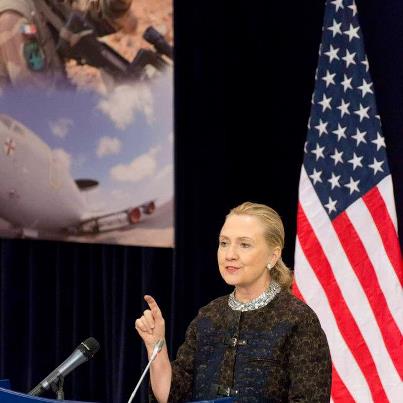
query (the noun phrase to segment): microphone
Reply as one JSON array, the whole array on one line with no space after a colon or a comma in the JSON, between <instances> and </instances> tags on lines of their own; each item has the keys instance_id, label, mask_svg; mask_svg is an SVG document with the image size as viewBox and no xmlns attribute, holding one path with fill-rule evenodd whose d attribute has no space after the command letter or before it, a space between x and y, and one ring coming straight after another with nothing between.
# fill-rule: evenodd
<instances>
[{"instance_id":1,"label":"microphone","mask_svg":"<svg viewBox=\"0 0 403 403\"><path fill-rule=\"evenodd\" d=\"M152 354L147 365L140 378L137 384L128 401L128 403L131 403L135 396L139 388L141 383L149 368L152 362L156 357L157 355L161 350L165 343L164 339L160 339L155 343Z\"/></svg>"},{"instance_id":2,"label":"microphone","mask_svg":"<svg viewBox=\"0 0 403 403\"><path fill-rule=\"evenodd\" d=\"M95 353L99 350L100 346L98 342L94 337L90 337L81 343L65 361L61 364L44 379L34 388L27 394L34 396L38 396L50 388L54 383L58 382L60 378L63 378L67 375L77 367L88 360L93 357Z\"/></svg>"}]
</instances>

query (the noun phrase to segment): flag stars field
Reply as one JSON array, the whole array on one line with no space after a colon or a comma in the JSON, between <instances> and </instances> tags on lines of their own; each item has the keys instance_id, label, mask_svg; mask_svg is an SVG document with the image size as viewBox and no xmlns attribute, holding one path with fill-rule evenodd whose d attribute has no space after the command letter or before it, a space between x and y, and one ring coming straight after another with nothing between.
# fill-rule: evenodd
<instances>
[{"instance_id":1,"label":"flag stars field","mask_svg":"<svg viewBox=\"0 0 403 403\"><path fill-rule=\"evenodd\" d=\"M314 169L312 175L311 173L310 177L315 185L318 182L322 183L321 174L322 176L322 171L316 171L316 169Z\"/></svg>"},{"instance_id":2,"label":"flag stars field","mask_svg":"<svg viewBox=\"0 0 403 403\"><path fill-rule=\"evenodd\" d=\"M341 117L342 117L346 114L350 114L349 108L350 104L349 102L345 102L343 98L341 101L341 104L336 108L340 110Z\"/></svg>"},{"instance_id":3,"label":"flag stars field","mask_svg":"<svg viewBox=\"0 0 403 403\"><path fill-rule=\"evenodd\" d=\"M356 134L352 136L351 137L356 140L356 144L357 148L361 143L367 143L365 137L367 133L368 132L363 131L361 132L357 127L356 132Z\"/></svg>"},{"instance_id":4,"label":"flag stars field","mask_svg":"<svg viewBox=\"0 0 403 403\"><path fill-rule=\"evenodd\" d=\"M331 74L328 69L326 72L326 75L322 77L322 80L324 80L326 84L326 88L331 84L335 85L335 83L334 78L336 74L335 73Z\"/></svg>"},{"instance_id":5,"label":"flag stars field","mask_svg":"<svg viewBox=\"0 0 403 403\"><path fill-rule=\"evenodd\" d=\"M335 153L330 156L334 161L334 163L335 167L338 163L342 163L341 164L344 162L342 157L344 152L342 151L338 151L336 147L335 149L334 152Z\"/></svg>"},{"instance_id":6,"label":"flag stars field","mask_svg":"<svg viewBox=\"0 0 403 403\"><path fill-rule=\"evenodd\" d=\"M331 97L327 98L325 94L323 94L323 97L321 101L317 103L320 104L322 107L322 112L326 111L327 109L331 110L331 102L332 98Z\"/></svg>"},{"instance_id":7,"label":"flag stars field","mask_svg":"<svg viewBox=\"0 0 403 403\"><path fill-rule=\"evenodd\" d=\"M362 122L362 120L366 118L369 119L368 111L370 108L369 106L365 107L360 103L360 106L358 110L354 111L354 113L358 115L360 119L360 122Z\"/></svg>"},{"instance_id":8,"label":"flag stars field","mask_svg":"<svg viewBox=\"0 0 403 403\"><path fill-rule=\"evenodd\" d=\"M369 70L369 63L367 58L365 55L365 58L362 62L361 60L361 65L362 63L365 67L367 73Z\"/></svg>"},{"instance_id":9,"label":"flag stars field","mask_svg":"<svg viewBox=\"0 0 403 403\"><path fill-rule=\"evenodd\" d=\"M383 170L382 166L384 163L384 161L377 161L375 157L374 160L373 164L370 164L369 166L372 170L373 168L373 174L376 175L378 171L379 172L383 172Z\"/></svg>"},{"instance_id":10,"label":"flag stars field","mask_svg":"<svg viewBox=\"0 0 403 403\"><path fill-rule=\"evenodd\" d=\"M354 192L359 192L358 183L359 185L360 180L353 181L355 180L351 177L349 183L345 184L344 186L348 188L349 188L350 194L350 195Z\"/></svg>"},{"instance_id":11,"label":"flag stars field","mask_svg":"<svg viewBox=\"0 0 403 403\"><path fill-rule=\"evenodd\" d=\"M351 54L347 48L346 51L345 56L342 57L346 64L346 68L347 68L351 65L355 65L356 64L355 60L356 52L352 52Z\"/></svg>"},{"instance_id":12,"label":"flag stars field","mask_svg":"<svg viewBox=\"0 0 403 403\"><path fill-rule=\"evenodd\" d=\"M377 152L378 151L383 147L386 148L385 141L384 137L379 134L381 133L377 132L377 139L370 141L375 144L377 148Z\"/></svg>"},{"instance_id":13,"label":"flag stars field","mask_svg":"<svg viewBox=\"0 0 403 403\"><path fill-rule=\"evenodd\" d=\"M328 27L327 29L332 32L333 36L333 38L338 34L342 35L341 27L342 23L338 23L334 18L332 26Z\"/></svg>"},{"instance_id":14,"label":"flag stars field","mask_svg":"<svg viewBox=\"0 0 403 403\"><path fill-rule=\"evenodd\" d=\"M364 98L367 93L373 94L371 87L374 84L370 83L367 83L365 79L362 80L362 85L358 87L362 92L362 98Z\"/></svg>"},{"instance_id":15,"label":"flag stars field","mask_svg":"<svg viewBox=\"0 0 403 403\"><path fill-rule=\"evenodd\" d=\"M353 89L352 84L351 86L352 77L348 77L345 73L344 75L344 79L341 83L343 87L344 92L345 92L349 89Z\"/></svg>"},{"instance_id":16,"label":"flag stars field","mask_svg":"<svg viewBox=\"0 0 403 403\"><path fill-rule=\"evenodd\" d=\"M323 122L321 118L319 121L319 124L316 126L315 127L318 131L319 132L319 136L321 136L325 133L328 134L327 128L328 122Z\"/></svg>"},{"instance_id":17,"label":"flag stars field","mask_svg":"<svg viewBox=\"0 0 403 403\"><path fill-rule=\"evenodd\" d=\"M339 48L334 48L331 44L330 47L329 51L323 53L329 57L329 61L331 64L333 60L340 60L339 55L338 57Z\"/></svg>"},{"instance_id":18,"label":"flag stars field","mask_svg":"<svg viewBox=\"0 0 403 403\"><path fill-rule=\"evenodd\" d=\"M363 158L363 156L357 156L355 152L353 154L353 158L347 161L352 164L353 168L353 172L357 167L361 167L363 166L361 162L361 161Z\"/></svg>"},{"instance_id":19,"label":"flag stars field","mask_svg":"<svg viewBox=\"0 0 403 403\"><path fill-rule=\"evenodd\" d=\"M324 146L322 147L321 148L318 142L316 145L316 146L315 150L312 150L311 153L315 154L316 158L316 162L317 161L321 158L325 158L323 152L325 148Z\"/></svg>"},{"instance_id":20,"label":"flag stars field","mask_svg":"<svg viewBox=\"0 0 403 403\"><path fill-rule=\"evenodd\" d=\"M355 3L355 1L353 1L353 3L347 7L351 9L353 13L353 17L355 17L357 13L357 7Z\"/></svg>"},{"instance_id":21,"label":"flag stars field","mask_svg":"<svg viewBox=\"0 0 403 403\"><path fill-rule=\"evenodd\" d=\"M328 210L328 213L330 213L334 211L335 213L336 211L336 207L335 207L337 202L336 200L332 200L332 199L333 198L329 197L328 203L324 205Z\"/></svg>"},{"instance_id":22,"label":"flag stars field","mask_svg":"<svg viewBox=\"0 0 403 403\"><path fill-rule=\"evenodd\" d=\"M346 134L345 132L347 127L342 127L339 122L337 125L338 125L337 130L331 132L337 135L337 140L338 142L342 139L340 138L347 138Z\"/></svg>"},{"instance_id":23,"label":"flag stars field","mask_svg":"<svg viewBox=\"0 0 403 403\"><path fill-rule=\"evenodd\" d=\"M360 38L358 34L359 26L355 27L354 28L352 24L350 24L350 26L349 30L344 31L343 34L347 35L349 38L350 43L354 38L360 39L358 38Z\"/></svg>"},{"instance_id":24,"label":"flag stars field","mask_svg":"<svg viewBox=\"0 0 403 403\"><path fill-rule=\"evenodd\" d=\"M343 1L344 0L333 0L331 3L335 6L336 10L336 12L339 11L340 7L342 9L344 8Z\"/></svg>"},{"instance_id":25,"label":"flag stars field","mask_svg":"<svg viewBox=\"0 0 403 403\"><path fill-rule=\"evenodd\" d=\"M331 185L331 189L332 191L335 187L339 187L341 186L339 182L341 175L337 175L337 177L332 171L331 178L327 180Z\"/></svg>"}]
</instances>

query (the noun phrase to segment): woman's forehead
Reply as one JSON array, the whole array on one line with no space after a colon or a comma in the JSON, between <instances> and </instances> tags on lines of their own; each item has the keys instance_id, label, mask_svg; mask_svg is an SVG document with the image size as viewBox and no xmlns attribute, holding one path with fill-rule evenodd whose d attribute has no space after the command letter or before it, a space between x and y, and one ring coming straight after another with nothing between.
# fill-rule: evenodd
<instances>
[{"instance_id":1,"label":"woman's forehead","mask_svg":"<svg viewBox=\"0 0 403 403\"><path fill-rule=\"evenodd\" d=\"M257 217L249 215L237 215L233 214L228 216L221 230L220 235L223 236L239 238L245 237L252 238L262 237L264 233L264 226L261 221Z\"/></svg>"}]
</instances>

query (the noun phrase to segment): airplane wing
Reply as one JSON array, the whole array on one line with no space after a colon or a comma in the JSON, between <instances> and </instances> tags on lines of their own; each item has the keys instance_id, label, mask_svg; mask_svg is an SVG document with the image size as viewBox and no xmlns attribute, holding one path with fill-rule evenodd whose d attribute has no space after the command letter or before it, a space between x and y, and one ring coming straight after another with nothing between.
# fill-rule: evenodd
<instances>
[{"instance_id":1,"label":"airplane wing","mask_svg":"<svg viewBox=\"0 0 403 403\"><path fill-rule=\"evenodd\" d=\"M67 232L71 235L82 235L95 234L120 229L128 228L139 223L144 215L149 215L153 214L156 208L155 204L155 200L150 200L140 205L122 210L93 216L86 218L76 225L67 229Z\"/></svg>"}]
</instances>

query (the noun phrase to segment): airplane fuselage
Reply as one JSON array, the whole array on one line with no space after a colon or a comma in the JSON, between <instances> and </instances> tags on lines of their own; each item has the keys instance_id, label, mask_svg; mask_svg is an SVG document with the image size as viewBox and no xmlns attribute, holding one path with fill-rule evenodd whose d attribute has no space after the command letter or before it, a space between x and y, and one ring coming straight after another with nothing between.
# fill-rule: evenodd
<instances>
[{"instance_id":1,"label":"airplane fuselage","mask_svg":"<svg viewBox=\"0 0 403 403\"><path fill-rule=\"evenodd\" d=\"M1 176L0 199L0 216L17 227L41 230L60 230L76 224L81 220L85 205L83 197L71 176L66 165L54 154L48 145L29 129L9 116L0 114L0 172Z\"/></svg>"}]
</instances>

